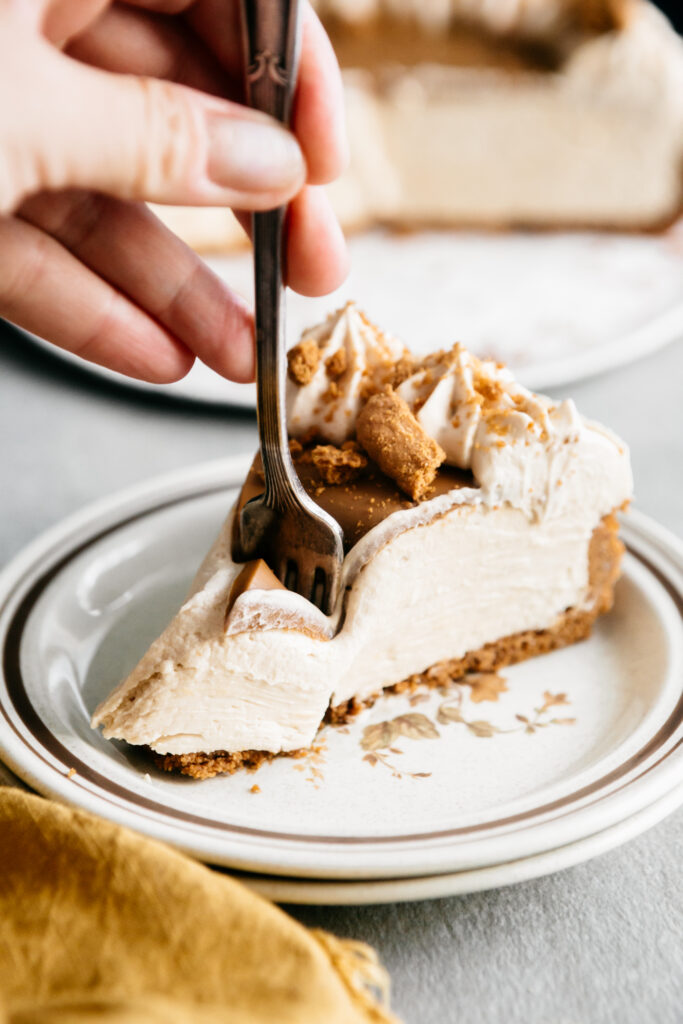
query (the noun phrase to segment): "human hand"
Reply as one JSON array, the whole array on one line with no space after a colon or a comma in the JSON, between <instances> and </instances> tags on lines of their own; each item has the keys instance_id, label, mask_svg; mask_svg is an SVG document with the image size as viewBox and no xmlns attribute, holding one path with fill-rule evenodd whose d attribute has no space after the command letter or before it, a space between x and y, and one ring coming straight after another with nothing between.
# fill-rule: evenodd
<instances>
[{"instance_id":1,"label":"human hand","mask_svg":"<svg viewBox=\"0 0 683 1024\"><path fill-rule=\"evenodd\" d=\"M273 208L289 201L288 284L303 295L322 295L340 285L348 266L342 233L320 187L340 174L346 158L341 83L337 63L326 35L307 1L303 2L301 60L291 133L264 115L237 104L243 92L238 0L0 0L0 213L0 316L92 361L140 379L161 383L182 378L197 356L222 375L241 382L253 379L253 321L247 305L144 206L144 201L189 205L222 205L245 211Z\"/></svg>"}]
</instances>

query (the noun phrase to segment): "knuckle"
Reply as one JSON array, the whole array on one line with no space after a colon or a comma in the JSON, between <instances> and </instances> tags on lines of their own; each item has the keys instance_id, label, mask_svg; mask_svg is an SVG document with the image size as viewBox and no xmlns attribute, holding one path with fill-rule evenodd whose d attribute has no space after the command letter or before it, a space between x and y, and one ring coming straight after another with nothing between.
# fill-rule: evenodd
<instances>
[{"instance_id":1,"label":"knuckle","mask_svg":"<svg viewBox=\"0 0 683 1024\"><path fill-rule=\"evenodd\" d=\"M115 293L111 292L95 320L90 326L88 332L73 345L72 352L84 359L96 362L101 361L102 351L105 346L109 334L116 323L117 319L115 307L117 302Z\"/></svg>"},{"instance_id":2,"label":"knuckle","mask_svg":"<svg viewBox=\"0 0 683 1024\"><path fill-rule=\"evenodd\" d=\"M56 228L54 233L70 248L79 248L96 232L103 218L107 202L106 198L96 193L85 190L74 191L66 199L65 208L62 222Z\"/></svg>"},{"instance_id":3,"label":"knuckle","mask_svg":"<svg viewBox=\"0 0 683 1024\"><path fill-rule=\"evenodd\" d=\"M0 298L3 314L11 317L13 311L20 308L26 301L27 296L39 289L40 282L49 267L48 237L36 232L29 245L12 243L19 240L14 238L13 225L11 220L4 223L9 229L9 237L4 238L5 233L0 223L0 249L4 257L0 263Z\"/></svg>"},{"instance_id":4,"label":"knuckle","mask_svg":"<svg viewBox=\"0 0 683 1024\"><path fill-rule=\"evenodd\" d=\"M81 248L101 225L109 199L101 194L86 190L70 189L59 192L42 192L29 198L18 210L18 216L46 231L71 250Z\"/></svg>"},{"instance_id":5,"label":"knuckle","mask_svg":"<svg viewBox=\"0 0 683 1024\"><path fill-rule=\"evenodd\" d=\"M182 190L190 179L196 155L201 151L197 118L190 99L179 86L164 81L140 77L136 79L136 86L141 94L143 115L141 127L142 139L134 164L133 191L138 195L152 198L156 195L171 196L174 188Z\"/></svg>"}]
</instances>

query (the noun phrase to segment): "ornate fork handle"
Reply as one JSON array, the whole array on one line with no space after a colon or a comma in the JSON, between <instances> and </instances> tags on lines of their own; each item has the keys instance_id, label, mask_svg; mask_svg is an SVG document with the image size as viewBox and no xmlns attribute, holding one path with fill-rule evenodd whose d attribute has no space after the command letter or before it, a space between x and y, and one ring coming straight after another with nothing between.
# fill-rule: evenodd
<instances>
[{"instance_id":1,"label":"ornate fork handle","mask_svg":"<svg viewBox=\"0 0 683 1024\"><path fill-rule=\"evenodd\" d=\"M247 101L250 106L269 114L284 123L289 122L298 64L298 0L242 0L242 21L245 34L245 51L247 55Z\"/></svg>"},{"instance_id":2,"label":"ornate fork handle","mask_svg":"<svg viewBox=\"0 0 683 1024\"><path fill-rule=\"evenodd\" d=\"M271 509L291 505L292 490L297 493L303 490L292 465L287 443L285 407L285 350L283 267L283 236L285 208L253 214L258 407L261 447L266 485L265 502ZM243 20L248 58L246 83L248 104L288 124L290 115L298 62L298 0L242 0Z\"/></svg>"}]
</instances>

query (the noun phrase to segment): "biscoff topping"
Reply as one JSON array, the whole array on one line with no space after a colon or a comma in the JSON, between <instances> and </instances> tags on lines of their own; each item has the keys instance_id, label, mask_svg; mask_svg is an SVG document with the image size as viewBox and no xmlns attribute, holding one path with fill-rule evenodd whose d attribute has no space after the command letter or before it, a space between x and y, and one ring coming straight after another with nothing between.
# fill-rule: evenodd
<instances>
[{"instance_id":1,"label":"biscoff topping","mask_svg":"<svg viewBox=\"0 0 683 1024\"><path fill-rule=\"evenodd\" d=\"M318 445L305 449L299 444L300 451L292 455L296 465L312 465L320 476L321 482L330 486L347 484L358 477L368 465L368 459L358 443L353 441L347 441L340 447L332 445Z\"/></svg>"},{"instance_id":2,"label":"biscoff topping","mask_svg":"<svg viewBox=\"0 0 683 1024\"><path fill-rule=\"evenodd\" d=\"M305 386L311 382L320 362L321 355L319 346L314 339L307 338L295 345L288 353L288 371L290 379L295 383L301 386Z\"/></svg>"},{"instance_id":3,"label":"biscoff topping","mask_svg":"<svg viewBox=\"0 0 683 1024\"><path fill-rule=\"evenodd\" d=\"M418 366L418 362L412 354L408 354L401 357L398 361L393 364L392 371L385 382L395 389L405 380L414 374Z\"/></svg>"},{"instance_id":4,"label":"biscoff topping","mask_svg":"<svg viewBox=\"0 0 683 1024\"><path fill-rule=\"evenodd\" d=\"M325 361L325 365L328 376L333 380L339 379L346 370L347 366L347 355L345 349L340 348Z\"/></svg>"},{"instance_id":5,"label":"biscoff topping","mask_svg":"<svg viewBox=\"0 0 683 1024\"><path fill-rule=\"evenodd\" d=\"M415 500L422 500L427 496L438 469L445 459L445 452L424 430L406 403L388 386L385 391L371 396L359 414L357 425L357 434L359 442L384 473L396 482L401 489Z\"/></svg>"}]
</instances>

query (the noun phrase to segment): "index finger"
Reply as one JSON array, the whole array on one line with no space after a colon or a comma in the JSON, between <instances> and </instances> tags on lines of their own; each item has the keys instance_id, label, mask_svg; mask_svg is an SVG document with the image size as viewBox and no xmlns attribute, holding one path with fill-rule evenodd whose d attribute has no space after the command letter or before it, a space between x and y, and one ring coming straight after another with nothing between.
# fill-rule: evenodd
<instances>
[{"instance_id":1,"label":"index finger","mask_svg":"<svg viewBox=\"0 0 683 1024\"><path fill-rule=\"evenodd\" d=\"M326 184L338 177L344 168L348 158L341 73L333 48L321 23L307 0L301 0L301 53L298 80L293 113L292 128L298 139L307 162L309 184ZM239 0L129 0L129 4L162 13L184 13L192 27L233 78L241 79L242 48Z\"/></svg>"}]
</instances>

